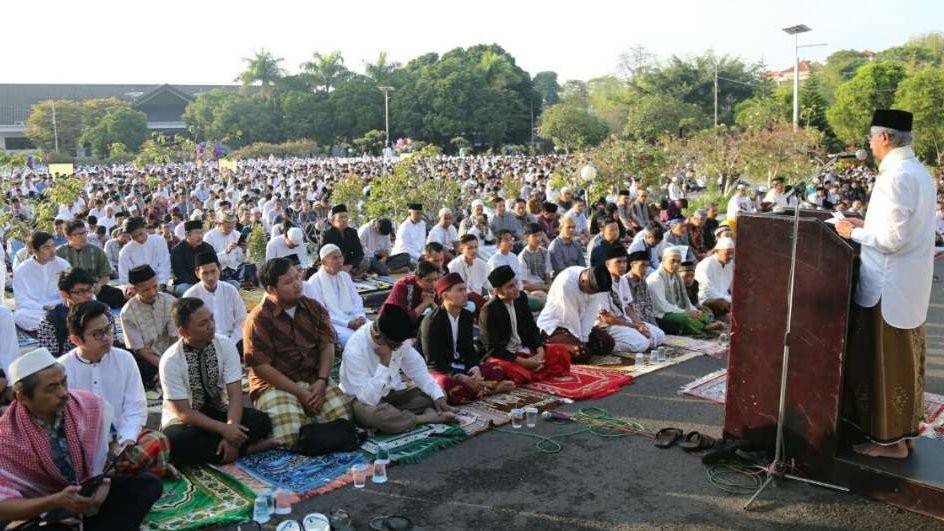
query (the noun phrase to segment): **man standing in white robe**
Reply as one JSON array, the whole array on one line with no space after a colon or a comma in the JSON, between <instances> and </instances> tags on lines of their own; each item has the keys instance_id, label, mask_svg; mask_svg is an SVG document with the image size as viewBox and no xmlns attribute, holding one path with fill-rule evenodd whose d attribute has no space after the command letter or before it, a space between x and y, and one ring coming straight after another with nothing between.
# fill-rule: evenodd
<instances>
[{"instance_id":1,"label":"man standing in white robe","mask_svg":"<svg viewBox=\"0 0 944 531\"><path fill-rule=\"evenodd\" d=\"M55 255L56 248L52 234L42 231L35 231L31 237L30 246L33 256L19 265L14 272L13 284L16 307L13 315L17 326L29 332L37 330L46 312L45 307L59 305L58 279L61 272L71 268L69 262Z\"/></svg>"},{"instance_id":2,"label":"man standing in white robe","mask_svg":"<svg viewBox=\"0 0 944 531\"><path fill-rule=\"evenodd\" d=\"M340 248L332 243L320 247L321 268L305 282L303 295L317 300L329 313L333 327L337 335L338 344L343 348L354 333L367 322L362 299L358 293L349 274L342 270L343 258Z\"/></svg>"},{"instance_id":3,"label":"man standing in white robe","mask_svg":"<svg viewBox=\"0 0 944 531\"><path fill-rule=\"evenodd\" d=\"M216 329L216 333L227 337L236 345L238 352L242 352L243 325L247 313L245 305L236 288L226 282L220 282L220 276L221 270L217 255L208 251L197 255L195 259L196 276L201 281L188 289L182 296L200 298L210 310L214 318Z\"/></svg>"}]
</instances>

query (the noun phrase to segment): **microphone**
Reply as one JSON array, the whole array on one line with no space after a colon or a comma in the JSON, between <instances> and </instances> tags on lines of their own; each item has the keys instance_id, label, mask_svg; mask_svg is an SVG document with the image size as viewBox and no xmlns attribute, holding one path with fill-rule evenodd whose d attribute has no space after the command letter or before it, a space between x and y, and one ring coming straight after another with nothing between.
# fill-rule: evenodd
<instances>
[{"instance_id":1,"label":"microphone","mask_svg":"<svg viewBox=\"0 0 944 531\"><path fill-rule=\"evenodd\" d=\"M567 413L550 410L548 411L544 411L541 415L543 419L550 421L554 420L559 421L573 421L573 418Z\"/></svg>"},{"instance_id":2,"label":"microphone","mask_svg":"<svg viewBox=\"0 0 944 531\"><path fill-rule=\"evenodd\" d=\"M863 149L859 149L855 151L849 151L826 155L830 159L839 159L854 158L858 160L866 160L868 157L868 152Z\"/></svg>"}]
</instances>

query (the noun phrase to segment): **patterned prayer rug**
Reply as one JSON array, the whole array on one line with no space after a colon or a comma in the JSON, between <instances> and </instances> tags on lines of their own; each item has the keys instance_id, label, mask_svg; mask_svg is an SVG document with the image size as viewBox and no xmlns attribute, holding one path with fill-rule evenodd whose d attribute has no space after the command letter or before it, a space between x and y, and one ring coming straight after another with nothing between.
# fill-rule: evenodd
<instances>
[{"instance_id":1,"label":"patterned prayer rug","mask_svg":"<svg viewBox=\"0 0 944 531\"><path fill-rule=\"evenodd\" d=\"M361 446L361 451L369 460L373 460L379 449L379 443L386 443L392 461L401 464L410 464L418 462L443 449L460 443L466 436L465 430L457 425L435 424L422 424L407 432L394 435L373 435Z\"/></svg>"},{"instance_id":2,"label":"patterned prayer rug","mask_svg":"<svg viewBox=\"0 0 944 531\"><path fill-rule=\"evenodd\" d=\"M722 359L728 350L728 345L722 345L717 339L700 339L684 336L666 335L665 346L673 348L680 354L686 352L694 352L708 355L717 359Z\"/></svg>"},{"instance_id":3,"label":"patterned prayer rug","mask_svg":"<svg viewBox=\"0 0 944 531\"><path fill-rule=\"evenodd\" d=\"M225 465L219 468L234 476L256 492L270 488L282 488L294 494L300 499L304 499L333 490L351 482L352 478L348 472L353 465L367 462L364 456L359 452L346 453L342 452L314 457L310 457L281 450L270 451L239 458L233 465Z\"/></svg>"},{"instance_id":4,"label":"patterned prayer rug","mask_svg":"<svg viewBox=\"0 0 944 531\"><path fill-rule=\"evenodd\" d=\"M573 365L569 375L523 384L524 388L574 400L594 399L604 397L617 392L624 386L633 383L633 377L582 365Z\"/></svg>"},{"instance_id":5,"label":"patterned prayer rug","mask_svg":"<svg viewBox=\"0 0 944 531\"><path fill-rule=\"evenodd\" d=\"M163 479L163 494L154 505L145 519L142 529L176 531L197 529L209 526L222 526L246 520L250 518L255 495L251 490L229 475L209 467L195 467L182 470L179 480Z\"/></svg>"},{"instance_id":6,"label":"patterned prayer rug","mask_svg":"<svg viewBox=\"0 0 944 531\"><path fill-rule=\"evenodd\" d=\"M558 407L562 402L561 398L528 389L517 388L509 392L488 396L473 403L457 407L457 412L460 416L460 425L465 431L467 435L471 436L508 423L511 419L509 413L514 407L525 407L532 406L543 412Z\"/></svg>"},{"instance_id":7,"label":"patterned prayer rug","mask_svg":"<svg viewBox=\"0 0 944 531\"><path fill-rule=\"evenodd\" d=\"M664 369L703 355L698 352L691 352L667 346L668 351L666 362L652 363L647 361L640 367L636 366L634 353L617 353L607 356L595 356L591 359L591 363L586 366L620 374L633 376L634 378Z\"/></svg>"}]
</instances>

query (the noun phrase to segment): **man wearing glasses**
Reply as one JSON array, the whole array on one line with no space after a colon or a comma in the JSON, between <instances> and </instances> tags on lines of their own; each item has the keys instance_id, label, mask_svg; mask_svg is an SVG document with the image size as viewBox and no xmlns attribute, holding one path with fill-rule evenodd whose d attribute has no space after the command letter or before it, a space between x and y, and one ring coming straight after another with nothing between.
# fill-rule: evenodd
<instances>
[{"instance_id":1,"label":"man wearing glasses","mask_svg":"<svg viewBox=\"0 0 944 531\"><path fill-rule=\"evenodd\" d=\"M37 333L40 346L46 348L53 356L58 357L75 347L70 338L66 321L70 310L77 305L95 299L97 284L96 278L90 273L84 269L77 267L60 274L58 284L59 294L63 301L47 312L40 324ZM112 326L115 333L115 325L114 318L109 311L107 317Z\"/></svg>"},{"instance_id":2,"label":"man wearing glasses","mask_svg":"<svg viewBox=\"0 0 944 531\"><path fill-rule=\"evenodd\" d=\"M114 308L120 308L124 302L124 296L121 290L108 285L112 271L111 264L104 250L96 245L88 245L88 229L82 220L72 220L65 225L66 243L59 246L56 250L56 255L68 261L73 268L80 268L93 275L96 281L94 288L98 299ZM54 355L58 355L56 351L51 351Z\"/></svg>"}]
</instances>

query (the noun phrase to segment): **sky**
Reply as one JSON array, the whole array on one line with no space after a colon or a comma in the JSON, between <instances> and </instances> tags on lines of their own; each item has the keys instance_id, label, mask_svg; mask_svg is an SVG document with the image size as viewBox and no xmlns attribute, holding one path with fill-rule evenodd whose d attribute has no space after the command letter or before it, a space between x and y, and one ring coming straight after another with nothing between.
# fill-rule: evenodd
<instances>
[{"instance_id":1,"label":"sky","mask_svg":"<svg viewBox=\"0 0 944 531\"><path fill-rule=\"evenodd\" d=\"M616 73L621 53L641 45L661 59L697 55L707 51L738 57L748 63L763 61L772 71L792 67L795 42L780 29L802 23L813 29L800 37L800 44L827 44L800 49L801 58L822 61L831 53L841 49L878 50L904 43L910 36L944 29L944 17L936 0L904 0L893 3L876 0L795 0L791 2L763 0L557 1L476 0L469 2L413 0L403 2L271 0L260 1L164 0L145 2L101 0L58 1L34 0L5 2L2 9L4 53L0 57L0 83L129 83L230 84L245 65L243 59L264 48L283 59L283 67L292 74L315 52L341 51L347 67L360 72L384 50L392 61L404 63L420 55L484 43L498 43L531 75L547 70L558 72L560 83L570 79L587 79Z\"/></svg>"}]
</instances>

